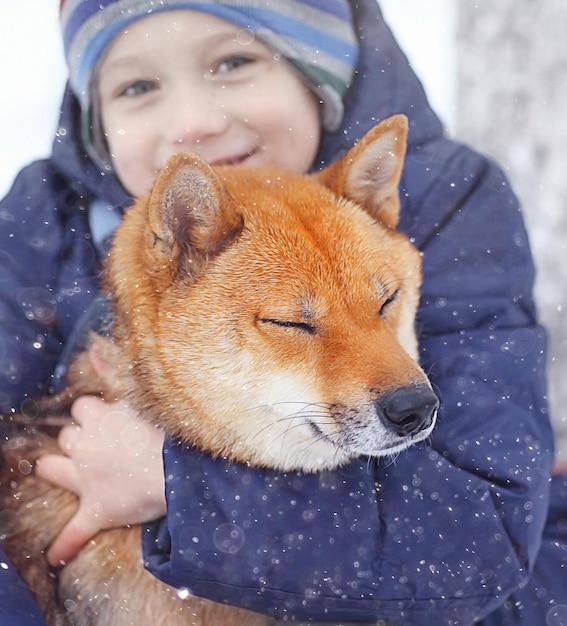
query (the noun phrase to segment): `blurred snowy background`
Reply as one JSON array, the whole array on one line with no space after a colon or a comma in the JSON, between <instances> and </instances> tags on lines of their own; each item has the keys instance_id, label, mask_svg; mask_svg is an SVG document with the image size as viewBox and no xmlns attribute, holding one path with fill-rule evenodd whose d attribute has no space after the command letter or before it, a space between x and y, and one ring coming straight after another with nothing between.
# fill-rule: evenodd
<instances>
[{"instance_id":1,"label":"blurred snowy background","mask_svg":"<svg viewBox=\"0 0 567 626\"><path fill-rule=\"evenodd\" d=\"M559 458L567 463L567 266L567 3L563 0L476 0L459 3L457 26L457 63L455 135L494 156L506 170L523 204L537 267L536 295L543 321L550 332L550 394L552 415L558 436Z\"/></svg>"},{"instance_id":2,"label":"blurred snowy background","mask_svg":"<svg viewBox=\"0 0 567 626\"><path fill-rule=\"evenodd\" d=\"M425 86L431 102L451 134L494 156L504 166L524 204L538 268L537 294L543 320L551 332L550 378L553 418L560 441L560 456L567 462L567 385L563 380L567 365L567 177L564 172L567 162L567 118L564 112L567 95L567 3L563 0L498 0L478 0L473 3L450 0L381 0L382 10ZM2 80L0 107L0 198L4 195L20 167L35 158L48 155L58 116L58 107L66 75L58 29L58 0L22 0L0 3L0 69Z\"/></svg>"}]
</instances>

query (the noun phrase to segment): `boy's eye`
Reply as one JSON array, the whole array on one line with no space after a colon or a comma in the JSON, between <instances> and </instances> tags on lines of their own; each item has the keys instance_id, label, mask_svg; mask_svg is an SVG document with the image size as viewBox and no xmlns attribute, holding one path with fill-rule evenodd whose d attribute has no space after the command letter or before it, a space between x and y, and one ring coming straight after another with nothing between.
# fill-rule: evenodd
<instances>
[{"instance_id":1,"label":"boy's eye","mask_svg":"<svg viewBox=\"0 0 567 626\"><path fill-rule=\"evenodd\" d=\"M216 65L212 73L218 73L222 74L237 70L238 69L253 62L253 60L249 57L235 55L224 59Z\"/></svg>"},{"instance_id":2,"label":"boy's eye","mask_svg":"<svg viewBox=\"0 0 567 626\"><path fill-rule=\"evenodd\" d=\"M122 92L121 95L130 97L142 95L154 90L157 89L157 80L138 80L128 85Z\"/></svg>"}]
</instances>

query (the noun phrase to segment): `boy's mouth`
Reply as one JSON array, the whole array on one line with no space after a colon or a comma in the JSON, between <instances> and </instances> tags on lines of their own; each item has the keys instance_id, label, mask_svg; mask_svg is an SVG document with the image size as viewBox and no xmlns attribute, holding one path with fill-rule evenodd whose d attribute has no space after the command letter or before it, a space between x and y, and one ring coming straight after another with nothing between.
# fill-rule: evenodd
<instances>
[{"instance_id":1,"label":"boy's mouth","mask_svg":"<svg viewBox=\"0 0 567 626\"><path fill-rule=\"evenodd\" d=\"M214 167L230 165L231 166L237 165L241 165L260 151L257 147L240 154L228 157L224 157L208 161L210 165Z\"/></svg>"}]
</instances>

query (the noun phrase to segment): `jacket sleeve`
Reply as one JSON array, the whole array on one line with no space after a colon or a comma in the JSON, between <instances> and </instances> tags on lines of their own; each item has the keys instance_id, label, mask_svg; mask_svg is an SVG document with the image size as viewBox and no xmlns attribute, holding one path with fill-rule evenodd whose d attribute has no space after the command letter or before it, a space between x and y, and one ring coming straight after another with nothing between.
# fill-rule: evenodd
<instances>
[{"instance_id":1,"label":"jacket sleeve","mask_svg":"<svg viewBox=\"0 0 567 626\"><path fill-rule=\"evenodd\" d=\"M63 345L80 313L96 287L100 264L90 242L85 208L61 181L48 161L38 161L23 170L17 178L10 192L0 203L0 409L4 410L4 422L0 417L0 433L4 430L10 409L27 410L22 403L27 398L33 399L45 394L52 382L51 378Z\"/></svg>"},{"instance_id":2,"label":"jacket sleeve","mask_svg":"<svg viewBox=\"0 0 567 626\"><path fill-rule=\"evenodd\" d=\"M531 295L533 268L527 239L517 202L500 170L463 147L437 164L434 155L408 155L406 180L412 180L428 158L443 174L405 189L406 204L403 225L423 251L425 280L419 318L422 363L442 401L438 424L428 445L417 445L393 459L377 461L362 459L335 471L315 475L285 474L214 460L172 440L164 448L169 516L145 530L145 554L148 568L167 583L217 601L227 602L285 618L360 621L386 620L390 624L468 624L489 614L525 580L537 554L546 514L552 438L545 402L545 335L536 323Z\"/></svg>"}]
</instances>

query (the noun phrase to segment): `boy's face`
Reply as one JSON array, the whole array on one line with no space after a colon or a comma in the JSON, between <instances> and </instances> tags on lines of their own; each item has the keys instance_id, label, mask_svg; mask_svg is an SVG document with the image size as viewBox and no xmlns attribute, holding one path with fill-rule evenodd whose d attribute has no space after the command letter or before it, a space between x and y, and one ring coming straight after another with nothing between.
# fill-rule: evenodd
<instances>
[{"instance_id":1,"label":"boy's face","mask_svg":"<svg viewBox=\"0 0 567 626\"><path fill-rule=\"evenodd\" d=\"M314 159L320 139L320 122L318 104L314 96L287 63L249 32L219 18L195 11L181 10L155 14L133 23L113 41L100 65L98 76L98 89L102 122L115 171L127 190L134 196L146 193L169 157L179 151L195 152L211 164L272 165L302 173L308 170Z\"/></svg>"}]
</instances>

